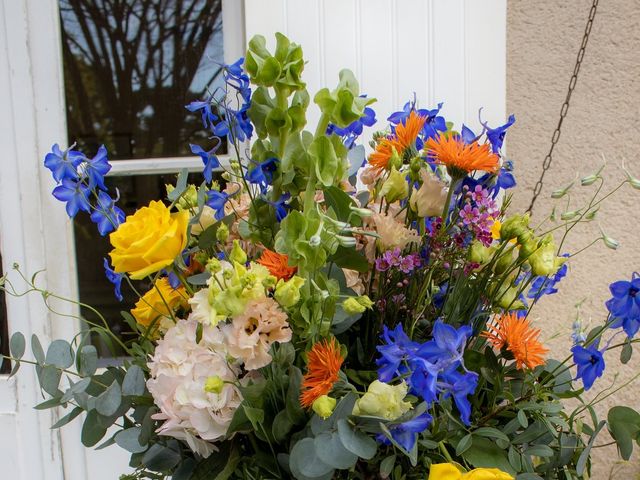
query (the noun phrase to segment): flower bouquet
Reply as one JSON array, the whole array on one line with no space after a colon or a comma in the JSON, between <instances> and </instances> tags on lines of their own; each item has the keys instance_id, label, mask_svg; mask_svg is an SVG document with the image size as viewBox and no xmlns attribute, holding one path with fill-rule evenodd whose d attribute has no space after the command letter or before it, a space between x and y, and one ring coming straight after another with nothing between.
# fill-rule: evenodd
<instances>
[{"instance_id":1,"label":"flower bouquet","mask_svg":"<svg viewBox=\"0 0 640 480\"><path fill-rule=\"evenodd\" d=\"M373 479L579 479L589 477L591 448L605 426L617 443L621 456L628 459L640 433L640 414L628 407L614 407L602 422L584 394L604 372L604 352L619 347L623 364L629 359L640 321L640 277L612 284L607 319L589 331L577 320L571 353L563 360L551 359L530 312L540 299L555 292L573 255L563 252L564 239L577 223L592 221L605 195L600 171L581 180L583 187L597 187L588 205L571 208L570 186L553 193L567 201L567 208L534 227L527 214L508 214L509 189L515 186L512 165L501 153L505 133L515 120L476 132L463 125L459 130L440 115L440 109L419 109L414 99L388 118L389 124L373 135L368 156L357 138L376 121L372 99L362 94L352 72L344 69L334 90L323 88L312 97L321 114L313 133L305 129L310 98L302 78L304 63L301 48L279 33L274 54L266 48L263 36L251 39L245 58L224 67L225 88L187 106L212 133L211 145L190 145L204 163L202 183L189 185L184 171L168 189L166 201L158 199L126 217L103 181L110 168L104 147L93 157L55 145L44 161L57 183L52 195L65 203L70 218L85 211L114 247L105 261L106 274L119 297L123 281L144 280L148 288L131 311L122 314L132 334L127 342L110 330L108 320L88 321L73 341L55 340L45 353L37 337L32 338L33 360L24 359L25 338L17 332L10 341L15 374L21 363L34 363L45 399L37 408L58 408L64 414L54 426L61 427L83 414L82 443L88 447L117 445L131 452L131 469L122 479ZM123 357L121 365L98 369L92 334ZM41 292L46 300L57 297L17 270L31 291ZM232 155L224 162L215 151L225 139ZM5 276L4 289L15 296L25 293ZM615 249L617 242L603 234L598 240ZM629 175L622 184L640 187L640 182ZM561 401L574 398L572 410Z\"/></svg>"}]
</instances>

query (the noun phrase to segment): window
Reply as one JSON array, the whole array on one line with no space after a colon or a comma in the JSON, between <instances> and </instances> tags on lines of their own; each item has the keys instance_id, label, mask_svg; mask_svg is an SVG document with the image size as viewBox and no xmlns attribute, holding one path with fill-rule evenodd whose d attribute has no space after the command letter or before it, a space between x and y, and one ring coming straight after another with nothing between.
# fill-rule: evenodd
<instances>
[{"instance_id":1,"label":"window","mask_svg":"<svg viewBox=\"0 0 640 480\"><path fill-rule=\"evenodd\" d=\"M184 107L192 101L205 98L222 85L221 67L224 62L223 29L223 3L226 17L239 20L240 1L212 0L59 0L68 137L69 144L74 143L89 156L104 142L113 166L106 183L112 192L116 187L120 196L118 204L128 215L138 208L164 196L165 184L176 182L174 173L184 168L200 171L202 162L189 151L189 143L197 143L209 151L216 143L202 127L199 114L193 114ZM126 338L128 329L119 312L131 310L138 297L123 281L124 301L120 302L114 297L113 286L104 276L103 260L110 250L109 237L101 237L87 216L78 216L74 223L76 257L80 302L93 306L104 315L114 330ZM99 338L92 338L103 357L112 356ZM136 282L134 287L142 294L151 287L144 282ZM82 309L81 314L88 320L95 320L89 310ZM217 153L224 153L227 146L223 143ZM199 175L192 183L200 184L202 180ZM241 31L241 25L234 25L234 31ZM236 45L230 45L232 53Z\"/></svg>"},{"instance_id":2,"label":"window","mask_svg":"<svg viewBox=\"0 0 640 480\"><path fill-rule=\"evenodd\" d=\"M202 130L199 116L192 114L183 107L192 100L202 98L220 86L223 59L222 0L60 0L61 28L69 145L76 141L81 149L94 152L102 142L106 145L112 159L175 157L189 154L188 143L206 142L206 133Z\"/></svg>"}]
</instances>

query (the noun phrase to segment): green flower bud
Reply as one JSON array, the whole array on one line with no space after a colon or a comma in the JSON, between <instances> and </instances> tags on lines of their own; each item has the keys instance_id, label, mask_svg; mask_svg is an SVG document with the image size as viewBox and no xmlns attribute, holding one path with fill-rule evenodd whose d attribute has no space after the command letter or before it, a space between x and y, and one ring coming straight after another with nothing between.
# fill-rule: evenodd
<instances>
[{"instance_id":1,"label":"green flower bud","mask_svg":"<svg viewBox=\"0 0 640 480\"><path fill-rule=\"evenodd\" d=\"M500 231L500 236L501 240L506 241L516 238L520 235L529 230L529 221L530 217L528 213L526 214L516 214L503 221Z\"/></svg>"},{"instance_id":2,"label":"green flower bud","mask_svg":"<svg viewBox=\"0 0 640 480\"><path fill-rule=\"evenodd\" d=\"M287 282L281 280L277 283L274 295L275 300L283 307L288 308L297 304L300 299L300 291L306 280L294 274Z\"/></svg>"},{"instance_id":3,"label":"green flower bud","mask_svg":"<svg viewBox=\"0 0 640 480\"><path fill-rule=\"evenodd\" d=\"M562 213L560 217L562 221L566 221L571 220L580 215L580 210L573 210L575 211L570 211Z\"/></svg>"},{"instance_id":4,"label":"green flower bud","mask_svg":"<svg viewBox=\"0 0 640 480\"><path fill-rule=\"evenodd\" d=\"M403 400L407 394L408 388L405 382L394 386L375 380L370 384L366 393L359 399L355 403L352 414L362 416L373 416L383 418L391 421L397 419L412 408L411 404Z\"/></svg>"},{"instance_id":5,"label":"green flower bud","mask_svg":"<svg viewBox=\"0 0 640 480\"><path fill-rule=\"evenodd\" d=\"M591 174L591 175L586 176L581 179L581 185L584 186L589 186L591 185L600 178L602 178L600 176L595 174Z\"/></svg>"},{"instance_id":6,"label":"green flower bud","mask_svg":"<svg viewBox=\"0 0 640 480\"><path fill-rule=\"evenodd\" d=\"M493 269L496 274L501 274L508 270L512 266L513 262L513 251L509 248L507 251L503 252L495 263Z\"/></svg>"},{"instance_id":7,"label":"green flower bud","mask_svg":"<svg viewBox=\"0 0 640 480\"><path fill-rule=\"evenodd\" d=\"M387 168L396 169L400 168L402 164L402 159L395 148L396 147L392 147L392 154L387 165Z\"/></svg>"},{"instance_id":8,"label":"green flower bud","mask_svg":"<svg viewBox=\"0 0 640 480\"><path fill-rule=\"evenodd\" d=\"M515 310L524 308L524 305L521 300L518 300L518 288L514 286L509 282L505 282L494 290L494 295L498 306L503 309Z\"/></svg>"},{"instance_id":9,"label":"green flower bud","mask_svg":"<svg viewBox=\"0 0 640 480\"><path fill-rule=\"evenodd\" d=\"M367 217L371 216L373 212L369 209L365 208L361 208L350 205L349 207L352 212L353 212L360 217Z\"/></svg>"},{"instance_id":10,"label":"green flower bud","mask_svg":"<svg viewBox=\"0 0 640 480\"><path fill-rule=\"evenodd\" d=\"M495 250L493 247L486 247L481 243L477 241L474 241L471 246L469 252L469 261L474 263L483 264L488 263L492 256Z\"/></svg>"},{"instance_id":11,"label":"green flower bud","mask_svg":"<svg viewBox=\"0 0 640 480\"><path fill-rule=\"evenodd\" d=\"M222 268L221 262L216 258L210 258L206 263L206 268L210 273L214 274L220 271Z\"/></svg>"},{"instance_id":12,"label":"green flower bud","mask_svg":"<svg viewBox=\"0 0 640 480\"><path fill-rule=\"evenodd\" d=\"M572 187L574 183L575 182L572 182L563 188L556 190L551 194L551 198L556 199L558 199L564 197Z\"/></svg>"},{"instance_id":13,"label":"green flower bud","mask_svg":"<svg viewBox=\"0 0 640 480\"><path fill-rule=\"evenodd\" d=\"M246 263L247 259L247 255L242 249L238 240L234 240L232 249L229 255L229 259L233 262L236 262L242 265Z\"/></svg>"},{"instance_id":14,"label":"green flower bud","mask_svg":"<svg viewBox=\"0 0 640 480\"><path fill-rule=\"evenodd\" d=\"M382 186L379 194L382 196L390 203L407 198L409 191L408 185L405 174L400 172L396 168L392 168L390 173L387 179Z\"/></svg>"},{"instance_id":15,"label":"green flower bud","mask_svg":"<svg viewBox=\"0 0 640 480\"><path fill-rule=\"evenodd\" d=\"M326 395L322 395L315 400L312 405L312 410L319 416L324 419L329 418L332 414L335 408L336 404L336 399L330 397Z\"/></svg>"},{"instance_id":16,"label":"green flower bud","mask_svg":"<svg viewBox=\"0 0 640 480\"><path fill-rule=\"evenodd\" d=\"M216 231L216 236L217 240L221 242L225 242L228 239L229 235L229 229L226 224L222 223L221 222Z\"/></svg>"},{"instance_id":17,"label":"green flower bud","mask_svg":"<svg viewBox=\"0 0 640 480\"><path fill-rule=\"evenodd\" d=\"M519 249L519 259L524 260L528 259L538 248L538 242L532 232L529 231L524 234L518 237Z\"/></svg>"},{"instance_id":18,"label":"green flower bud","mask_svg":"<svg viewBox=\"0 0 640 480\"><path fill-rule=\"evenodd\" d=\"M341 246L349 248L353 248L355 247L357 243L355 238L353 237L340 235L336 235L335 237L339 244Z\"/></svg>"},{"instance_id":19,"label":"green flower bud","mask_svg":"<svg viewBox=\"0 0 640 480\"><path fill-rule=\"evenodd\" d=\"M207 378L205 383L204 390L209 393L221 394L224 386L224 382L220 376L212 376Z\"/></svg>"},{"instance_id":20,"label":"green flower bud","mask_svg":"<svg viewBox=\"0 0 640 480\"><path fill-rule=\"evenodd\" d=\"M556 246L551 234L549 234L540 241L539 248L529 256L528 262L531 267L532 274L535 276L545 276L554 274L566 259L565 257L556 257Z\"/></svg>"},{"instance_id":21,"label":"green flower bud","mask_svg":"<svg viewBox=\"0 0 640 480\"><path fill-rule=\"evenodd\" d=\"M619 248L620 244L619 242L611 237L610 237L603 232L601 230L602 236L602 240L606 247L611 249L616 250Z\"/></svg>"},{"instance_id":22,"label":"green flower bud","mask_svg":"<svg viewBox=\"0 0 640 480\"><path fill-rule=\"evenodd\" d=\"M350 297L342 303L342 307L347 314L352 315L363 313L367 308L363 305L354 297Z\"/></svg>"}]
</instances>

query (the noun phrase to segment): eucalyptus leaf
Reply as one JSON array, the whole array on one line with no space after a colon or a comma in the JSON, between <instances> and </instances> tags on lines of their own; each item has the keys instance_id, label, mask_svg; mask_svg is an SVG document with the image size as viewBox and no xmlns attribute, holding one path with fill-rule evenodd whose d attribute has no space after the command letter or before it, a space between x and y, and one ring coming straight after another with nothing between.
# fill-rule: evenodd
<instances>
[{"instance_id":1,"label":"eucalyptus leaf","mask_svg":"<svg viewBox=\"0 0 640 480\"><path fill-rule=\"evenodd\" d=\"M95 373L97 369L97 365L98 355L95 346L91 345L84 345L80 350L78 357L78 372L83 376L91 376Z\"/></svg>"},{"instance_id":2,"label":"eucalyptus leaf","mask_svg":"<svg viewBox=\"0 0 640 480\"><path fill-rule=\"evenodd\" d=\"M62 369L66 369L73 365L73 352L69 343L64 340L59 339L52 342L47 350L45 362L48 364L53 365Z\"/></svg>"},{"instance_id":3,"label":"eucalyptus leaf","mask_svg":"<svg viewBox=\"0 0 640 480\"><path fill-rule=\"evenodd\" d=\"M180 448L178 442L171 441L165 446L158 443L151 446L146 452L143 457L142 462L148 469L158 472L165 472L169 471L177 465L181 461Z\"/></svg>"},{"instance_id":4,"label":"eucalyptus leaf","mask_svg":"<svg viewBox=\"0 0 640 480\"><path fill-rule=\"evenodd\" d=\"M147 446L140 443L139 439L141 431L141 427L133 427L123 430L122 430L115 435L115 441L117 445L126 450L132 453L139 453L143 452L147 450Z\"/></svg>"},{"instance_id":5,"label":"eucalyptus leaf","mask_svg":"<svg viewBox=\"0 0 640 480\"><path fill-rule=\"evenodd\" d=\"M340 439L345 448L357 456L368 460L374 457L377 450L377 444L375 440L362 432L353 428L346 419L342 419L337 422L338 431Z\"/></svg>"},{"instance_id":6,"label":"eucalyptus leaf","mask_svg":"<svg viewBox=\"0 0 640 480\"><path fill-rule=\"evenodd\" d=\"M25 353L26 343L24 335L20 332L15 332L10 339L9 346L12 357L17 359L21 359Z\"/></svg>"},{"instance_id":7,"label":"eucalyptus leaf","mask_svg":"<svg viewBox=\"0 0 640 480\"><path fill-rule=\"evenodd\" d=\"M633 441L640 438L640 413L626 406L615 406L609 410L607 418L609 432L616 442L621 456L624 460L628 460L631 456L633 449Z\"/></svg>"},{"instance_id":8,"label":"eucalyptus leaf","mask_svg":"<svg viewBox=\"0 0 640 480\"><path fill-rule=\"evenodd\" d=\"M84 421L81 434L81 438L82 444L86 447L93 447L103 438L106 433L107 429L98 422L98 411L92 410L87 415Z\"/></svg>"},{"instance_id":9,"label":"eucalyptus leaf","mask_svg":"<svg viewBox=\"0 0 640 480\"><path fill-rule=\"evenodd\" d=\"M296 475L297 472L302 475L302 480L304 477L315 478L330 474L333 470L331 466L323 462L316 453L314 439L310 438L304 438L295 444L290 453L289 464L292 472L298 479L301 475Z\"/></svg>"},{"instance_id":10,"label":"eucalyptus leaf","mask_svg":"<svg viewBox=\"0 0 640 480\"><path fill-rule=\"evenodd\" d=\"M145 379L143 370L137 365L131 365L124 378L122 385L122 394L132 396L143 396L145 389Z\"/></svg>"},{"instance_id":11,"label":"eucalyptus leaf","mask_svg":"<svg viewBox=\"0 0 640 480\"><path fill-rule=\"evenodd\" d=\"M116 413L121 404L122 396L121 388L117 380L114 380L108 388L96 398L96 403L95 407L98 413L106 417L109 417Z\"/></svg>"},{"instance_id":12,"label":"eucalyptus leaf","mask_svg":"<svg viewBox=\"0 0 640 480\"><path fill-rule=\"evenodd\" d=\"M74 407L72 410L61 418L51 426L51 429L56 429L66 425L79 416L83 411L83 409L79 407Z\"/></svg>"},{"instance_id":13,"label":"eucalyptus leaf","mask_svg":"<svg viewBox=\"0 0 640 480\"><path fill-rule=\"evenodd\" d=\"M347 450L341 441L338 432L329 433L325 432L317 436L314 440L315 451L320 460L334 468L339 469L348 469L354 466L358 459L358 456Z\"/></svg>"},{"instance_id":14,"label":"eucalyptus leaf","mask_svg":"<svg viewBox=\"0 0 640 480\"><path fill-rule=\"evenodd\" d=\"M43 365L45 362L45 354L41 344L37 336L38 335L33 334L31 338L31 347L34 357L36 361L39 365Z\"/></svg>"}]
</instances>

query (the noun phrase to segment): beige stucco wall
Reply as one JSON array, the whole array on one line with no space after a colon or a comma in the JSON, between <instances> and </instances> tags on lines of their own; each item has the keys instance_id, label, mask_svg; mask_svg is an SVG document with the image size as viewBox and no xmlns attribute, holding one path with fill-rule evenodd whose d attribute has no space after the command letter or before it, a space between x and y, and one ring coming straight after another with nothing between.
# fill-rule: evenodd
<instances>
[{"instance_id":1,"label":"beige stucco wall","mask_svg":"<svg viewBox=\"0 0 640 480\"><path fill-rule=\"evenodd\" d=\"M534 211L536 221L550 212L554 201L548 197L551 191L595 170L604 154L608 162L607 183L611 188L624 178L619 166L623 159L640 178L640 2L636 0L601 1L574 96L542 195ZM519 186L513 208L525 209L528 204L559 115L582 36L592 0L508 0L507 55L507 110L516 114L517 122L508 135L508 154L514 159ZM575 304L583 299L581 314L583 319L598 325L605 317L604 301L608 298L607 285L614 280L629 277L633 271L640 271L640 192L627 186L611 198L601 210L597 222L577 231L566 245L566 251L572 252L587 244L598 235L598 224L622 244L618 251L607 250L601 243L573 260L568 277L562 284L560 293L548 298L536 308L535 315L545 337L550 340L556 358L566 354L570 345L570 327L576 312ZM594 385L594 390L621 384L640 372L640 349L636 348L632 361L626 367L619 364L618 351L607 354L607 376ZM640 409L640 380L603 402L599 409L602 415L612 404L622 404ZM596 449L596 465L593 478L606 479L613 464L615 448ZM635 455L629 465L624 465L624 474L612 478L636 478L640 473L640 448L636 445ZM581 205L594 188L576 186L576 205ZM604 435L596 444L607 443Z\"/></svg>"}]
</instances>

